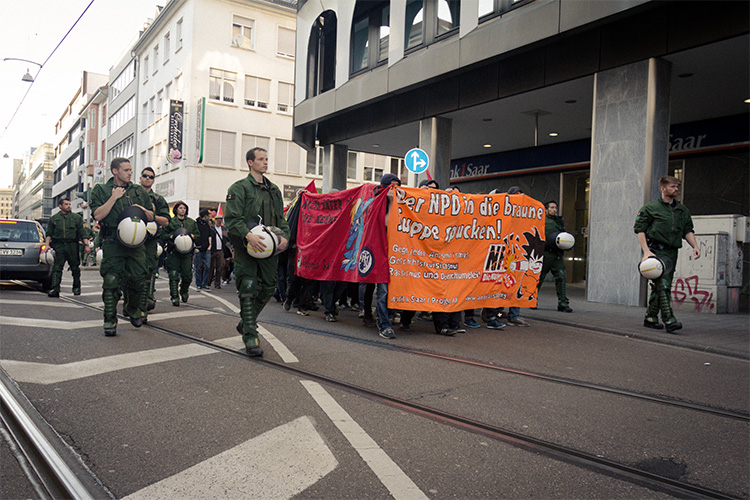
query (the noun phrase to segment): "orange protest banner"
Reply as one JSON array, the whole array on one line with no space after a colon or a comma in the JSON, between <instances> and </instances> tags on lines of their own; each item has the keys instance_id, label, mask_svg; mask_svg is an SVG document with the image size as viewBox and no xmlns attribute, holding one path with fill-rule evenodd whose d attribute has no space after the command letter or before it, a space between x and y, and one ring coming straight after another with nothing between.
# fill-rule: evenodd
<instances>
[{"instance_id":1,"label":"orange protest banner","mask_svg":"<svg viewBox=\"0 0 750 500\"><path fill-rule=\"evenodd\" d=\"M538 284L542 267L545 238L544 230L545 212L543 204L524 194L477 195L412 188L396 188L390 213L387 232L390 272L388 307L393 309L450 312L474 308L507 306L536 307Z\"/></svg>"}]
</instances>

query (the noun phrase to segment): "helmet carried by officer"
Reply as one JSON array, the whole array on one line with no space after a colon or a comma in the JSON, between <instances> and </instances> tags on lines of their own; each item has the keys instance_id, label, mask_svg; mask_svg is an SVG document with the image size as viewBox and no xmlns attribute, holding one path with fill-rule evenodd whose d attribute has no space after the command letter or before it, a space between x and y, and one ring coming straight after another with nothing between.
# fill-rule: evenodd
<instances>
[{"instance_id":1,"label":"helmet carried by officer","mask_svg":"<svg viewBox=\"0 0 750 500\"><path fill-rule=\"evenodd\" d=\"M249 255L257 259L265 259L277 254L280 253L279 248L283 235L283 231L279 228L271 226L266 226L261 223L253 226L248 222L248 227L251 233L261 237L265 246L263 250L258 251L249 246L248 242L245 239L245 246Z\"/></svg>"},{"instance_id":2,"label":"helmet carried by officer","mask_svg":"<svg viewBox=\"0 0 750 500\"><path fill-rule=\"evenodd\" d=\"M662 277L667 272L667 268L670 263L663 258L653 255L642 261L638 267L640 274L645 278L652 280L656 280Z\"/></svg>"},{"instance_id":3,"label":"helmet carried by officer","mask_svg":"<svg viewBox=\"0 0 750 500\"><path fill-rule=\"evenodd\" d=\"M174 233L172 242L176 251L182 254L188 254L192 252L194 248L194 243L192 238L186 228L178 228Z\"/></svg>"},{"instance_id":4,"label":"helmet carried by officer","mask_svg":"<svg viewBox=\"0 0 750 500\"><path fill-rule=\"evenodd\" d=\"M136 248L142 245L145 241L147 234L146 219L145 212L139 207L132 205L126 208L120 215L116 233L117 240L123 245L130 248Z\"/></svg>"}]
</instances>

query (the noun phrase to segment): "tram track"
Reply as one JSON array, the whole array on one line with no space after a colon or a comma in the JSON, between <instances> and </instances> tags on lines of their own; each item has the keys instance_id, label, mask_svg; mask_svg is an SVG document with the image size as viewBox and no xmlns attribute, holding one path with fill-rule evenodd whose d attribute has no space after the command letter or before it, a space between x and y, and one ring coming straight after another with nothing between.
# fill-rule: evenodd
<instances>
[{"instance_id":1,"label":"tram track","mask_svg":"<svg viewBox=\"0 0 750 500\"><path fill-rule=\"evenodd\" d=\"M713 498L730 499L739 498L728 493L667 477L620 462L490 424L398 397L294 366L264 358L248 358L243 352L190 334L147 322L144 327L154 330L231 355L300 377L316 381L360 396L379 403L463 430L477 434L536 453L654 490L689 498ZM437 353L386 344L281 322L265 320L265 323L314 334L318 334L386 349L458 363L484 369L488 369L576 387L606 392L710 414L719 417L746 421L750 418L745 414L628 391L609 387L519 370ZM193 308L233 317L237 314L191 304L185 304ZM65 297L66 301L98 311L103 308L75 299Z\"/></svg>"}]
</instances>

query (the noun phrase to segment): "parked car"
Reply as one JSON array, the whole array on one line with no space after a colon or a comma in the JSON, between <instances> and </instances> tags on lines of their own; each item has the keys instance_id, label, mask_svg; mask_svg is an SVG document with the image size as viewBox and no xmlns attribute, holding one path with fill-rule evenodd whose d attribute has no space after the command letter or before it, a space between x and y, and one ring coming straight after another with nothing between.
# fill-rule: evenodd
<instances>
[{"instance_id":1,"label":"parked car","mask_svg":"<svg viewBox=\"0 0 750 500\"><path fill-rule=\"evenodd\" d=\"M12 219L0 219L0 279L9 279L37 281L41 284L43 290L47 290L51 287L52 275L52 266L40 261L40 252L44 252L48 249L45 243L45 232L42 226L35 221Z\"/></svg>"}]
</instances>

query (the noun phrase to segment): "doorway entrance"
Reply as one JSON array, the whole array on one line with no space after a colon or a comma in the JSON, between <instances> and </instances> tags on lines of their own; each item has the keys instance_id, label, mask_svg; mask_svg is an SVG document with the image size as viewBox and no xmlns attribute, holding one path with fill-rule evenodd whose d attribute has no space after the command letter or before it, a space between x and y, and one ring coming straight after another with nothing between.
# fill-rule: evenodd
<instances>
[{"instance_id":1,"label":"doorway entrance","mask_svg":"<svg viewBox=\"0 0 750 500\"><path fill-rule=\"evenodd\" d=\"M565 252L564 258L568 283L582 283L586 281L588 231L589 217L589 196L590 180L589 170L566 173L562 174L562 215L565 221L566 230L575 237L575 245L572 250Z\"/></svg>"}]
</instances>

